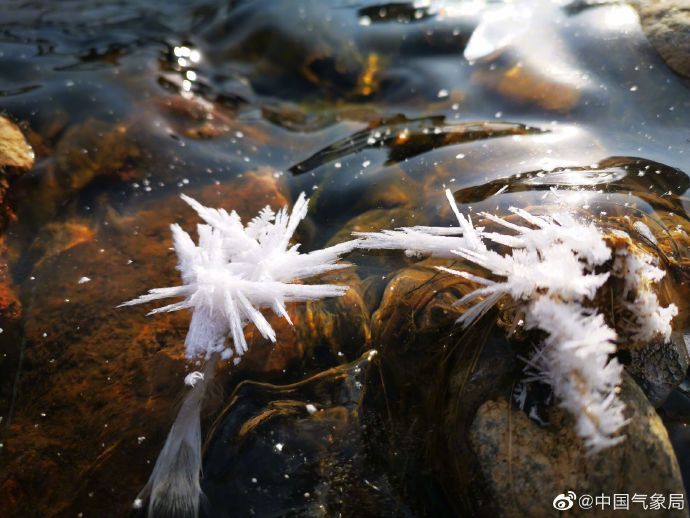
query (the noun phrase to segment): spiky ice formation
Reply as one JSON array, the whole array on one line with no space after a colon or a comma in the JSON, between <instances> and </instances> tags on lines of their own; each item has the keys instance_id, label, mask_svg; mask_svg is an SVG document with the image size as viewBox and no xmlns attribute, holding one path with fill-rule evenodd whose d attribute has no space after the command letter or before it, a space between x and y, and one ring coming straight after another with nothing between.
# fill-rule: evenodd
<instances>
[{"instance_id":1,"label":"spiky ice formation","mask_svg":"<svg viewBox=\"0 0 690 518\"><path fill-rule=\"evenodd\" d=\"M431 256L441 258L456 258L455 250L463 247L467 247L485 250L485 247L478 233L483 229L473 227L471 219L460 213L450 190L446 190L446 196L458 223L458 227L432 227L424 226L406 227L378 232L357 232L353 234L361 239L360 248L372 250L403 250L408 256Z\"/></svg>"},{"instance_id":2,"label":"spiky ice formation","mask_svg":"<svg viewBox=\"0 0 690 518\"><path fill-rule=\"evenodd\" d=\"M328 284L297 285L294 281L347 266L336 262L357 244L353 241L304 254L298 252L299 244L289 245L299 223L307 215L308 199L301 193L290 214L286 206L275 214L268 206L245 226L236 212L207 208L187 196L181 196L207 223L198 225L199 244L195 244L190 236L177 225L171 225L182 286L152 289L148 293L121 306L134 305L171 297L183 297L182 301L153 310L149 314L186 309L192 309L192 317L185 343L186 357L207 359L204 372L192 372L184 380L191 388L185 398L148 482L133 504L141 508L148 499L148 516L197 516L202 493L199 477L202 462L201 447L200 413L208 387L212 381L217 360L243 354L248 350L243 329L248 322L253 322L263 336L275 342L275 331L259 310L267 307L291 322L285 306L286 302L311 300L343 295L348 287ZM232 338L232 347L225 342L229 334Z\"/></svg>"},{"instance_id":3,"label":"spiky ice formation","mask_svg":"<svg viewBox=\"0 0 690 518\"><path fill-rule=\"evenodd\" d=\"M557 301L547 296L540 296L530 304L526 314L526 328L539 328L547 333L543 346L530 358L530 366L541 372L541 379L552 386L563 407L576 417L576 432L583 440L590 453L594 453L621 442L624 438L619 432L626 422L623 403L617 398L616 389L620 384L623 367L617 360L608 358L617 351L614 342L617 336L615 331L607 326L602 315L577 303Z\"/></svg>"},{"instance_id":4,"label":"spiky ice formation","mask_svg":"<svg viewBox=\"0 0 690 518\"><path fill-rule=\"evenodd\" d=\"M592 453L620 442L623 436L617 435L626 422L616 390L621 380L622 367L611 355L617 351L614 342L617 335L595 308L587 307L611 275L625 279L626 292L621 297L634 298L633 302L623 301L636 317L634 324L640 338L660 336L668 341L671 319L677 311L675 306L661 307L650 286L664 275L644 257L630 251L617 249L615 261L605 234L592 223L583 222L566 211L548 216L536 216L524 210L510 208L521 224L484 213L480 215L504 230L500 232L489 232L473 226L470 219L460 213L451 192L447 190L446 195L461 228L423 227L405 228L379 233L361 233L363 248L402 249L438 257L460 257L487 270L493 278L485 278L462 271L440 267L443 271L469 279L482 286L457 301L457 305L470 305L457 322L469 326L505 296L518 303L527 329L539 329L547 334L541 348L529 362L541 372L540 378L550 383L562 406L575 416L577 432ZM501 245L509 250L502 255L488 246ZM611 271L600 271L613 263Z\"/></svg>"},{"instance_id":5,"label":"spiky ice formation","mask_svg":"<svg viewBox=\"0 0 690 518\"><path fill-rule=\"evenodd\" d=\"M182 199L196 211L206 223L198 225L199 243L195 244L190 236L176 224L171 225L176 253L183 283L181 286L151 289L147 294L125 303L121 306L140 304L171 297L184 297L182 301L153 310L149 314L187 309L192 309L191 323L185 342L187 358L208 357L214 353L220 353L223 359L244 354L248 348L242 328L251 321L264 337L276 341L275 331L258 309L270 308L291 323L285 306L286 302L313 300L343 295L348 287L329 284L297 284L293 282L315 275L348 266L337 262L341 256L355 248L356 240L304 254L299 252L299 244L289 245L299 222L307 215L308 201L302 192L290 213L286 207L275 213L268 206L245 226L235 211L229 213L223 209L209 208L182 194ZM225 341L229 334L233 339L232 347Z\"/></svg>"},{"instance_id":6,"label":"spiky ice formation","mask_svg":"<svg viewBox=\"0 0 690 518\"><path fill-rule=\"evenodd\" d=\"M616 250L613 273L624 281L624 289L620 297L622 305L629 312L629 317L620 323L626 333L632 340L645 343L659 336L668 343L672 332L671 321L678 313L678 309L674 303L666 307L661 306L652 286L664 277L665 272L657 267L652 256L639 250L634 251L625 247L621 247Z\"/></svg>"}]
</instances>

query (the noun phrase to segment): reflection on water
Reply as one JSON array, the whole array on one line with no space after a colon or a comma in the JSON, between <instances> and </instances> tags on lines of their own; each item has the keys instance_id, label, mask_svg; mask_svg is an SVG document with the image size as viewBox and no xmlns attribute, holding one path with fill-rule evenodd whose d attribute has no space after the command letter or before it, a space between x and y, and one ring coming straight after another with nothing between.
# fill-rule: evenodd
<instances>
[{"instance_id":1,"label":"reflection on water","mask_svg":"<svg viewBox=\"0 0 690 518\"><path fill-rule=\"evenodd\" d=\"M441 190L450 186L465 210L503 210L510 206L569 204L617 228L641 220L652 231L659 253L677 268L677 279L688 279L688 120L690 91L646 43L631 7L600 2L520 2L532 11L528 28L518 28L487 16L485 1L386 2L327 0L155 0L32 2L7 0L0 18L0 108L23 126L37 155L36 167L13 184L9 199L14 215L3 236L3 258L13 275L10 287L21 300L22 317L0 316L2 355L0 359L0 507L13 516L122 515L147 478L182 392L184 315L169 315L155 321L113 306L175 277L167 225L176 220L191 228L195 220L177 199L178 192L191 193L207 204L236 209L246 218L267 203L281 205L303 190L313 195L311 218L299 241L316 247L356 230L448 221ZM233 493L248 510L259 491L273 492L275 509L349 509L334 503L335 488L352 489L367 503L407 515L449 513L452 507L431 474L422 475L419 493L392 486L405 483L376 457L358 458L362 438L352 431L369 418L329 398L329 418L322 423L304 413L301 404L324 404L326 389L306 384L295 404L292 394L260 385L244 385L228 400L240 380L287 385L353 360L372 347L369 319L391 274L407 259L385 256L353 258L359 269L338 279L356 286L346 300L294 310L297 330L274 324L284 343L273 348L250 335L256 355L224 374L222 405L208 411L207 426L227 404L224 423L217 422L207 450L218 448L223 434L238 434L259 448L226 454L242 459ZM333 444L304 443L314 464L303 476L265 452L271 433L318 435L333 424ZM293 485L246 481L249 463L263 463L268 471L298 473ZM675 404L667 420L680 452L687 450L687 404ZM471 63L462 54L476 26L485 31L484 51ZM258 419L274 408L276 424L241 429L240 414ZM215 453L209 464L209 492L225 479ZM676 325L687 326L687 303L676 301L682 312ZM322 500L296 501L305 491L323 496ZM244 401L246 391L257 391L256 400ZM323 486L306 490L319 475Z\"/></svg>"}]
</instances>

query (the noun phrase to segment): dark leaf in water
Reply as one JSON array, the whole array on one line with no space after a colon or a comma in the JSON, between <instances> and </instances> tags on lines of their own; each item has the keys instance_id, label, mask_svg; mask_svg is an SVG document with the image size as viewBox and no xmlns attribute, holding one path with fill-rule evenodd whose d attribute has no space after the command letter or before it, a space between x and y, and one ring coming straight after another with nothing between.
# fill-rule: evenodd
<instances>
[{"instance_id":1,"label":"dark leaf in water","mask_svg":"<svg viewBox=\"0 0 690 518\"><path fill-rule=\"evenodd\" d=\"M462 143L514 135L525 135L543 133L548 131L523 124L506 122L492 122L486 121L457 123L447 122L445 116L436 116L417 119L408 119L402 115L388 120L383 120L378 124L372 124L370 128L358 132L321 150L305 160L291 167L290 171L295 174L302 174L313 170L324 164L366 149L387 148L388 158L384 165L391 165L438 148Z\"/></svg>"},{"instance_id":2,"label":"dark leaf in water","mask_svg":"<svg viewBox=\"0 0 690 518\"><path fill-rule=\"evenodd\" d=\"M631 193L647 202L654 207L683 211L678 198L690 188L690 178L681 170L657 162L635 157L610 157L594 165L571 167L559 167L548 171L540 170L519 173L509 177L495 180L481 185L455 191L455 199L460 203L477 203L499 193L511 193L557 189L601 191L605 193Z\"/></svg>"}]
</instances>

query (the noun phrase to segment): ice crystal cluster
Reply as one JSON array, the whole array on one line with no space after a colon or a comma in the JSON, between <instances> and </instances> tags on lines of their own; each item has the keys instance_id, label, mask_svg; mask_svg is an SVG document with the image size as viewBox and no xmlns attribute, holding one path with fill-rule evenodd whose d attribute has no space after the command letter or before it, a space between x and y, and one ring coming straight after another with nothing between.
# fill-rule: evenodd
<instances>
[{"instance_id":1,"label":"ice crystal cluster","mask_svg":"<svg viewBox=\"0 0 690 518\"><path fill-rule=\"evenodd\" d=\"M473 225L471 219L461 214L450 191L445 192L458 222L458 227L416 227L361 234L362 247L373 249L402 249L411 254L424 254L436 257L457 257L479 266L491 274L484 277L453 269L438 267L443 271L463 277L480 286L456 302L460 306L469 306L457 322L468 327L501 300L509 298L518 309L513 317L523 321L526 329L538 329L545 335L542 344L529 360L529 365L537 369L542 379L551 385L562 406L575 416L577 432L592 453L620 442L624 437L619 433L625 424L624 406L617 395L623 368L613 356L617 349L615 342L620 335L641 341L657 338L668 340L671 332L670 321L677 312L676 306L661 307L652 285L663 277L663 271L654 266L652 257L625 245L619 230L615 246L604 231L565 212L544 216L534 215L524 210L513 208L511 221L486 213L480 215L499 230L491 232ZM625 289L618 295L620 305L627 309L627 317L614 330L594 304L597 294L613 276L622 280Z\"/></svg>"},{"instance_id":2,"label":"ice crystal cluster","mask_svg":"<svg viewBox=\"0 0 690 518\"><path fill-rule=\"evenodd\" d=\"M179 286L152 289L147 294L122 305L140 304L171 297L180 297L184 300L152 310L149 314L186 309L192 309L192 318L185 342L187 358L208 357L219 352L224 359L244 354L248 349L242 328L251 321L263 336L275 342L275 331L259 309L269 308L292 323L285 307L286 302L313 300L342 295L347 290L346 286L326 284L299 284L293 282L348 265L336 262L341 255L352 250L357 242L352 241L304 254L299 252L299 244L289 244L299 224L307 214L308 201L302 193L289 214L287 206L276 213L268 206L245 226L237 213L203 206L192 198L182 195L182 199L192 207L206 223L197 226L199 241L195 244L189 234L176 224L171 225L175 250L183 283ZM227 342L227 336L232 337L232 345Z\"/></svg>"},{"instance_id":3,"label":"ice crystal cluster","mask_svg":"<svg viewBox=\"0 0 690 518\"><path fill-rule=\"evenodd\" d=\"M290 213L286 207L276 212L267 207L245 226L236 212L205 207L183 194L182 199L195 210L205 223L197 226L198 244L177 224L171 225L182 285L150 290L148 294L123 304L127 306L175 297L184 299L153 310L150 314L187 309L192 310L192 317L185 343L186 357L206 359L203 372L191 372L185 379L185 384L191 387L182 404L147 483L134 502L134 507L141 507L148 501L148 516L197 516L202 493L199 478L202 463L201 446L200 411L214 374L218 358L239 357L248 350L243 329L251 321L265 338L276 341L275 331L259 309L269 308L292 323L285 306L287 302L312 300L343 295L348 287L326 284L300 284L295 281L347 266L337 262L341 255L352 250L358 242L352 241L304 254L299 252L299 244L289 244L298 226L307 214L308 201L302 193Z\"/></svg>"}]
</instances>

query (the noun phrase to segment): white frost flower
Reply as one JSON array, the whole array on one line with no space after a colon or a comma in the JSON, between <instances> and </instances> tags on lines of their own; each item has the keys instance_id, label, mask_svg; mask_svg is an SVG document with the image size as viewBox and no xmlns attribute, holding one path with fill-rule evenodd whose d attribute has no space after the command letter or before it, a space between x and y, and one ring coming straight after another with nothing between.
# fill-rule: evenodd
<instances>
[{"instance_id":1,"label":"white frost flower","mask_svg":"<svg viewBox=\"0 0 690 518\"><path fill-rule=\"evenodd\" d=\"M460 228L417 227L362 234L362 247L373 249L403 249L409 252L443 258L460 257L489 271L496 280L449 268L437 267L443 271L469 279L482 286L457 301L457 305L472 304L457 321L464 326L471 325L506 295L519 304L527 329L538 329L546 333L543 345L528 363L541 372L540 379L550 383L561 404L577 418L576 429L591 453L618 443L624 438L617 434L626 423L623 413L624 406L616 394L621 381L622 367L614 357L617 332L606 324L604 316L584 303L592 300L611 275L625 279L626 292L619 294L623 303L635 317L635 337L641 341L658 335L668 340L671 332L670 321L677 312L676 306L661 308L651 286L665 274L653 265L650 258L617 248L615 258L604 233L593 224L584 222L565 212L547 216L536 216L524 210L511 208L511 212L521 221L521 225L486 213L481 215L505 231L489 232L480 227L473 227L471 220L460 213L451 192L446 193ZM503 255L488 247L492 244L507 248L509 252ZM625 301L630 292L634 294L634 302ZM600 271L612 262L611 272Z\"/></svg>"},{"instance_id":2,"label":"white frost flower","mask_svg":"<svg viewBox=\"0 0 690 518\"><path fill-rule=\"evenodd\" d=\"M258 309L269 308L290 322L285 302L311 300L343 295L348 287L326 284L298 284L293 282L349 265L336 263L341 255L351 251L358 242L352 241L304 254L298 252L299 244L289 245L298 225L307 213L307 198L301 193L290 214L286 207L275 213L267 206L248 225L243 225L237 213L205 207L187 196L181 196L207 223L198 225L199 243L195 244L190 236L177 225L171 226L182 282L180 286L153 289L147 294L122 305L126 306L179 296L182 300L154 310L149 314L187 309L192 309L192 318L185 342L186 356L190 358L203 357L206 361L203 372L196 371L186 375L185 382L190 387L146 485L133 503L138 509L148 499L148 516L197 516L201 493L199 474L202 465L200 415L202 404L213 378L218 357L240 356L248 350L243 330L245 324L252 322L265 338L276 341L275 331ZM232 338L232 350L226 342L229 334Z\"/></svg>"},{"instance_id":3,"label":"white frost flower","mask_svg":"<svg viewBox=\"0 0 690 518\"><path fill-rule=\"evenodd\" d=\"M456 257L454 250L465 247L475 249L486 249L478 233L483 229L473 227L471 220L460 213L450 190L446 190L446 195L451 207L458 222L458 227L438 227L418 226L393 230L384 230L380 232L370 232L354 233L357 237L362 238L361 247L367 249L404 250L407 255L411 256L426 255L441 258L452 258Z\"/></svg>"},{"instance_id":4,"label":"white frost flower","mask_svg":"<svg viewBox=\"0 0 690 518\"><path fill-rule=\"evenodd\" d=\"M308 201L302 193L289 214L287 207L275 213L268 206L245 226L236 212L204 207L192 198L182 195L183 200L196 210L206 224L198 225L199 244L195 244L190 236L176 224L171 225L179 269L183 282L181 286L151 289L147 294L122 305L133 305L171 297L183 297L182 301L153 310L149 314L186 309L192 309L191 323L185 342L187 358L203 356L208 358L214 353L220 353L225 360L234 354L240 356L248 350L242 327L251 321L264 337L276 341L275 331L259 310L266 307L290 321L285 302L312 300L343 295L347 290L346 286L326 284L297 284L292 282L349 265L336 262L341 255L350 251L357 245L355 240L305 254L298 252L299 244L290 246L290 241L299 223L307 214ZM229 334L233 340L233 349L225 341Z\"/></svg>"},{"instance_id":5,"label":"white frost flower","mask_svg":"<svg viewBox=\"0 0 690 518\"><path fill-rule=\"evenodd\" d=\"M603 315L577 304L557 301L547 296L539 296L527 309L526 328L539 328L547 333L543 346L530 358L530 365L543 374L539 378L551 385L562 406L576 417L576 432L582 437L587 448L592 453L614 445L624 440L624 436L617 434L626 423L623 413L624 406L615 393L621 381L623 367L617 360L608 358L616 352L615 340L618 335L604 321Z\"/></svg>"},{"instance_id":6,"label":"white frost flower","mask_svg":"<svg viewBox=\"0 0 690 518\"><path fill-rule=\"evenodd\" d=\"M660 304L657 296L651 285L660 281L665 275L664 271L655 266L653 256L641 251L635 251L625 248L618 248L613 268L614 275L623 279L624 283L624 291L621 298L623 306L629 311L632 317L622 323L626 331L634 341L647 342L660 335L668 343L672 332L671 321L678 313L678 309L675 303L663 308ZM631 302L629 295L634 299Z\"/></svg>"}]
</instances>

